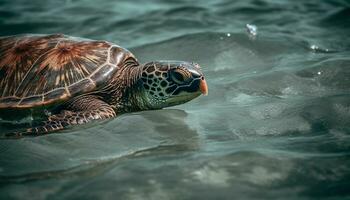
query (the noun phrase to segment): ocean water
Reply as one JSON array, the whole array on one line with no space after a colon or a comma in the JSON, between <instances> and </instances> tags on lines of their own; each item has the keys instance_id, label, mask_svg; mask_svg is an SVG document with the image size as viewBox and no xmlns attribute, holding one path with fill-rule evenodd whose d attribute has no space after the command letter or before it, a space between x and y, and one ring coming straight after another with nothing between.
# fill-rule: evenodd
<instances>
[{"instance_id":1,"label":"ocean water","mask_svg":"<svg viewBox=\"0 0 350 200\"><path fill-rule=\"evenodd\" d=\"M153 60L184 60L197 62L201 65L209 86L209 94L182 105L157 111L149 111L126 114L112 120L74 128L66 131L45 136L0 141L0 199L326 199L350 199L350 2L345 0L309 1L266 0L164 1L157 0L141 1L46 0L0 0L0 35L10 35L22 33L62 33L75 36L112 41L131 50L142 63ZM247 34L246 24L252 24L258 27L256 36ZM0 132L11 129L5 123L0 123Z\"/></svg>"}]
</instances>

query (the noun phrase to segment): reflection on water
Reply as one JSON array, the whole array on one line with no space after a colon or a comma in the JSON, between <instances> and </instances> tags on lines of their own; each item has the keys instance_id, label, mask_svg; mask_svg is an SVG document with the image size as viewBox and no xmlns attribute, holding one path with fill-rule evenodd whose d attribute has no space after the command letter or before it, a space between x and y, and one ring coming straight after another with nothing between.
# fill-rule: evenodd
<instances>
[{"instance_id":1,"label":"reflection on water","mask_svg":"<svg viewBox=\"0 0 350 200\"><path fill-rule=\"evenodd\" d=\"M1 0L0 5L0 35L24 33L49 33L60 32L70 35L112 41L130 49L141 62L161 59L194 61L200 63L209 85L209 96L196 99L186 104L168 109L125 114L115 119L79 127L60 133L39 137L0 141L0 199L21 199L34 196L38 199L109 199L117 197L121 199L316 199L322 198L343 199L349 196L350 176L349 160L350 138L350 87L349 28L349 4L343 0L301 2L258 0L232 2L227 0L205 1L181 1L175 2L151 1L147 2L107 1L96 2L87 0L71 1L41 1ZM246 34L246 24L255 24L259 29L255 39ZM0 125L1 132L18 129L1 120Z\"/></svg>"}]
</instances>

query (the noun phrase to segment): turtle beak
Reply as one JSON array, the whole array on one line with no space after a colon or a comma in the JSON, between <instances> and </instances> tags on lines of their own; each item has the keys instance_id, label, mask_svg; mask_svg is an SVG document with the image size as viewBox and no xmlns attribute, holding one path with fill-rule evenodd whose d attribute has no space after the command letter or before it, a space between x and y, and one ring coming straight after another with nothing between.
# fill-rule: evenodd
<instances>
[{"instance_id":1,"label":"turtle beak","mask_svg":"<svg viewBox=\"0 0 350 200\"><path fill-rule=\"evenodd\" d=\"M200 81L200 85L199 88L201 92L204 96L207 96L208 94L208 87L206 82L203 76Z\"/></svg>"}]
</instances>

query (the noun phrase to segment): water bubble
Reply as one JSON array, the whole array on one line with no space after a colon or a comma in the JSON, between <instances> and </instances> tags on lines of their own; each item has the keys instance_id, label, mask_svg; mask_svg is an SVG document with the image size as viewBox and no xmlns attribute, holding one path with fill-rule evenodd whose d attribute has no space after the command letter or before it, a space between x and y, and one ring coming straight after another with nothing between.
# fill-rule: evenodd
<instances>
[{"instance_id":1,"label":"water bubble","mask_svg":"<svg viewBox=\"0 0 350 200\"><path fill-rule=\"evenodd\" d=\"M229 37L232 35L229 33L226 34L228 38Z\"/></svg>"}]
</instances>

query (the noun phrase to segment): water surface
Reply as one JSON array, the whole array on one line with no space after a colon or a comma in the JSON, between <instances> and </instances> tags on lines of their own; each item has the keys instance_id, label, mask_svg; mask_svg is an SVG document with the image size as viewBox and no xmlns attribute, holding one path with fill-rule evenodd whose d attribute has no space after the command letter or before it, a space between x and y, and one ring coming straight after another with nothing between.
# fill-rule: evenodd
<instances>
[{"instance_id":1,"label":"water surface","mask_svg":"<svg viewBox=\"0 0 350 200\"><path fill-rule=\"evenodd\" d=\"M38 199L345 199L350 198L350 40L350 3L344 0L317 1L290 1L256 0L232 2L228 0L204 1L180 1L172 2L155 0L149 1L102 1L82 0L48 1L0 0L0 35L9 35L23 33L62 33L75 36L112 41L131 50L141 62L161 59L194 61L200 63L209 85L209 96L196 99L186 104L158 111L149 111L126 114L112 120L41 137L0 141L0 199L24 199L31 197ZM246 33L246 23L258 26L258 34L255 38ZM12 128L2 121L0 131L7 131Z\"/></svg>"}]
</instances>

